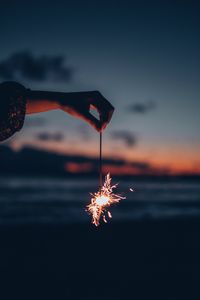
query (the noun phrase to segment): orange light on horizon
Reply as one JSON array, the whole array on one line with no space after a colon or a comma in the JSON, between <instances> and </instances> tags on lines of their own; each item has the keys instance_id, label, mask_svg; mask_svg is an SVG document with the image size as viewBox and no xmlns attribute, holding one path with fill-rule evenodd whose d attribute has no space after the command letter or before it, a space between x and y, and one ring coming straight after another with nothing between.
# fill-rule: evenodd
<instances>
[{"instance_id":1,"label":"orange light on horizon","mask_svg":"<svg viewBox=\"0 0 200 300\"><path fill-rule=\"evenodd\" d=\"M194 149L188 145L183 149L183 148L173 144L159 145L153 147L143 146L138 147L133 150L123 148L123 152L113 153L109 147L109 142L107 147L104 151L104 158L121 159L126 163L123 166L119 165L104 165L103 168L104 174L110 172L114 175L132 175L153 174L182 175L180 174L196 175L200 175L200 163L199 152L196 146ZM83 147L78 144L74 145L72 150L66 141L59 143L50 141L46 142L32 140L28 140L25 142L15 140L9 144L14 151L21 151L24 147L28 146L34 149L56 153L62 155L79 155L91 158L96 158L98 154L96 150L96 143L91 142L89 148L87 144ZM94 166L93 163L80 163L70 162L65 165L65 170L72 173L77 173L81 172L88 173L94 170ZM130 165L133 163L146 163L151 167L144 169Z\"/></svg>"},{"instance_id":2,"label":"orange light on horizon","mask_svg":"<svg viewBox=\"0 0 200 300\"><path fill-rule=\"evenodd\" d=\"M91 163L81 163L69 162L65 164L65 170L71 173L89 173L93 168L93 164Z\"/></svg>"}]
</instances>

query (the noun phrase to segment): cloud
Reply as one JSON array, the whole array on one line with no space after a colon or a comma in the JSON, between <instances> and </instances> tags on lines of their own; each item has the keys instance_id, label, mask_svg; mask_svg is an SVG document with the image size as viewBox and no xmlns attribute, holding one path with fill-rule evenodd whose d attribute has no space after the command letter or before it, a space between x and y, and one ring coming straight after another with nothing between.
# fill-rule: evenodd
<instances>
[{"instance_id":1,"label":"cloud","mask_svg":"<svg viewBox=\"0 0 200 300\"><path fill-rule=\"evenodd\" d=\"M0 175L25 175L54 176L70 176L74 175L76 176L86 174L92 176L97 176L99 169L99 157L94 157L70 154L63 155L54 153L53 152L35 148L27 147L15 151L10 147L4 145L0 145ZM122 159L117 159L113 157L105 157L103 167L103 171L105 174L109 172L114 175L118 176L141 175L170 175L170 170L162 167L159 168L152 165L147 161L135 161L129 162ZM6 163L12 159L12 164Z\"/></svg>"},{"instance_id":2,"label":"cloud","mask_svg":"<svg viewBox=\"0 0 200 300\"><path fill-rule=\"evenodd\" d=\"M44 141L52 141L59 142L63 140L64 140L64 135L63 137L62 133L56 132L58 133L53 133L43 132L36 135L37 140Z\"/></svg>"},{"instance_id":3,"label":"cloud","mask_svg":"<svg viewBox=\"0 0 200 300\"><path fill-rule=\"evenodd\" d=\"M125 130L116 130L118 131L113 131L111 134L111 138L116 140L120 140L124 142L126 146L130 147L135 146L137 142L137 138L135 134L129 131Z\"/></svg>"},{"instance_id":4,"label":"cloud","mask_svg":"<svg viewBox=\"0 0 200 300\"><path fill-rule=\"evenodd\" d=\"M133 161L135 162L131 162L130 165L135 168L139 170L144 170L142 171L149 170L152 168L151 164L145 161L144 162L142 161L143 162L137 161Z\"/></svg>"},{"instance_id":5,"label":"cloud","mask_svg":"<svg viewBox=\"0 0 200 300\"><path fill-rule=\"evenodd\" d=\"M61 55L46 55L34 56L31 52L27 51L21 51L10 55L7 59L0 61L0 78L4 80L18 80L22 79L29 80L38 81L57 80L66 82L71 80L73 71L71 67L65 65L65 57Z\"/></svg>"},{"instance_id":6,"label":"cloud","mask_svg":"<svg viewBox=\"0 0 200 300\"><path fill-rule=\"evenodd\" d=\"M144 114L150 111L156 107L155 103L151 101L147 103L134 103L128 106L128 111L133 113Z\"/></svg>"}]
</instances>

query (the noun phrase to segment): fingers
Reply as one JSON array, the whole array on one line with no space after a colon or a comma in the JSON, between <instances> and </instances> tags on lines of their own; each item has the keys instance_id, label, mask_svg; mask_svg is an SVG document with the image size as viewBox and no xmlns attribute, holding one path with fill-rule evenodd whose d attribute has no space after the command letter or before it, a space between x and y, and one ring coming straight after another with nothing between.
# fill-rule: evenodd
<instances>
[{"instance_id":1,"label":"fingers","mask_svg":"<svg viewBox=\"0 0 200 300\"><path fill-rule=\"evenodd\" d=\"M63 110L75 117L80 118L87 122L89 124L95 129L100 132L105 129L108 124L111 120L114 109L114 108L99 92L95 91L93 92L87 92L86 96L83 91L83 93L75 93L73 100L75 100L71 102L66 105L62 106L62 110ZM99 114L99 118L98 120L95 116L90 113L90 108L93 108L97 110Z\"/></svg>"},{"instance_id":2,"label":"fingers","mask_svg":"<svg viewBox=\"0 0 200 300\"><path fill-rule=\"evenodd\" d=\"M81 118L83 119L95 129L99 132L100 132L105 129L109 122L110 122L114 109L107 112L106 113L106 110L104 114L100 114L100 118L99 120L93 116L90 112L84 112L84 115L82 112Z\"/></svg>"},{"instance_id":3,"label":"fingers","mask_svg":"<svg viewBox=\"0 0 200 300\"><path fill-rule=\"evenodd\" d=\"M104 130L110 121L112 117L114 110L114 108L111 109L110 107L109 109L101 111L100 114L101 129Z\"/></svg>"},{"instance_id":4,"label":"fingers","mask_svg":"<svg viewBox=\"0 0 200 300\"><path fill-rule=\"evenodd\" d=\"M114 111L114 107L99 93L97 91L97 96L91 99L91 104L90 102L91 107L95 109L99 112L100 120L100 130L104 130L110 121L112 117Z\"/></svg>"}]
</instances>

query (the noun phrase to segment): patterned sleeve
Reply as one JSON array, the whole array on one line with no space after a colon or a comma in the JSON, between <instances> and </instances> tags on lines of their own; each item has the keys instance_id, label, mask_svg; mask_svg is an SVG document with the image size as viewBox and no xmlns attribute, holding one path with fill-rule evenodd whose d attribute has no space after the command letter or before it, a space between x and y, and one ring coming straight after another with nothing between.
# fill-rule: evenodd
<instances>
[{"instance_id":1,"label":"patterned sleeve","mask_svg":"<svg viewBox=\"0 0 200 300\"><path fill-rule=\"evenodd\" d=\"M26 93L27 89L25 87L18 83L14 82L4 82L0 84L0 141L3 141L10 137L16 132L20 130L23 126L26 110Z\"/></svg>"}]
</instances>

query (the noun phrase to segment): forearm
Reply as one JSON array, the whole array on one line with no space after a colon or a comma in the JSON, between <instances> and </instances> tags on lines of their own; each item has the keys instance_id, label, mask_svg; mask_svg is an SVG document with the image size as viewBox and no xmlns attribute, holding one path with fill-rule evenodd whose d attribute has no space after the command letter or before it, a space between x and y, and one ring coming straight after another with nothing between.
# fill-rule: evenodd
<instances>
[{"instance_id":1,"label":"forearm","mask_svg":"<svg viewBox=\"0 0 200 300\"><path fill-rule=\"evenodd\" d=\"M89 95L89 92L76 92L68 93L58 92L38 91L34 91L30 90L27 94L27 102L26 113L29 114L37 113L41 112L50 111L48 110L62 109L62 106L63 102L66 106L68 103L69 107L77 97L80 97L80 95L85 96Z\"/></svg>"},{"instance_id":2,"label":"forearm","mask_svg":"<svg viewBox=\"0 0 200 300\"><path fill-rule=\"evenodd\" d=\"M38 91L29 91L27 95L27 99L26 112L27 114L31 114L36 113L43 112L60 108L59 101L59 95L57 95L61 93L54 92Z\"/></svg>"},{"instance_id":3,"label":"forearm","mask_svg":"<svg viewBox=\"0 0 200 300\"><path fill-rule=\"evenodd\" d=\"M16 82L4 82L0 84L0 140L5 140L21 129L24 121L25 113L30 114L43 112L51 110L59 109L75 117L83 120L99 131L104 130L111 118L114 110L114 107L103 97L101 93L97 91L75 92L67 93L59 92L37 91L33 91ZM98 112L99 118L94 116L89 109L94 109Z\"/></svg>"},{"instance_id":4,"label":"forearm","mask_svg":"<svg viewBox=\"0 0 200 300\"><path fill-rule=\"evenodd\" d=\"M44 112L46 111L60 109L65 112L77 118L82 119L94 127L97 131L104 130L107 125L110 121L112 114L114 110L113 106L97 91L75 92L68 93L60 92L36 91L26 90L26 94L25 94L27 102L26 107L26 113L29 114ZM94 109L98 112L99 118L94 116L90 111L90 109Z\"/></svg>"}]
</instances>

